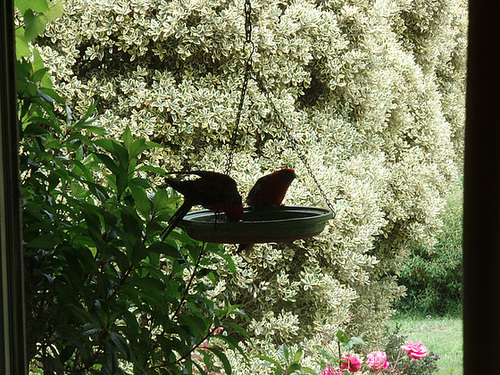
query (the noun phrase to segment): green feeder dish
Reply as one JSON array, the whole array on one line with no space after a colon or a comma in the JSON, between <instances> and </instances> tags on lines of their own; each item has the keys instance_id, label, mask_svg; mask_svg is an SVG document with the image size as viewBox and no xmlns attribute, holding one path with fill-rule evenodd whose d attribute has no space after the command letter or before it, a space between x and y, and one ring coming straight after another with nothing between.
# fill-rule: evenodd
<instances>
[{"instance_id":1,"label":"green feeder dish","mask_svg":"<svg viewBox=\"0 0 500 375\"><path fill-rule=\"evenodd\" d=\"M333 212L327 209L311 207L291 206L281 206L277 207L255 208L245 208L242 220L238 222L228 222L224 214L208 210L194 211L187 214L180 224L191 238L204 242L217 243L228 243L232 244L247 243L290 242L299 239L309 238L321 233L324 229L327 221L333 218Z\"/></svg>"}]
</instances>

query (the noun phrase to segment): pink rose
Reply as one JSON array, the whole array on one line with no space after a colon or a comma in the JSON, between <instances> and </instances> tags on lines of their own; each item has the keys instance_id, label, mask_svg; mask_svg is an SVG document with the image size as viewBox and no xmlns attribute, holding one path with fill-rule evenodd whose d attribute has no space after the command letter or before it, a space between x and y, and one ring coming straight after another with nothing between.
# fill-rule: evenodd
<instances>
[{"instance_id":1,"label":"pink rose","mask_svg":"<svg viewBox=\"0 0 500 375\"><path fill-rule=\"evenodd\" d=\"M426 347L421 343L420 342L414 343L410 341L406 341L406 345L403 345L402 348L408 355L410 358L419 360L424 357L428 354L428 351Z\"/></svg>"},{"instance_id":2,"label":"pink rose","mask_svg":"<svg viewBox=\"0 0 500 375\"><path fill-rule=\"evenodd\" d=\"M366 362L368 366L372 367L373 371L371 372L377 372L381 370L382 369L387 369L390 364L391 363L387 362L387 357L386 353L379 351L373 351L367 355L367 360Z\"/></svg>"},{"instance_id":3,"label":"pink rose","mask_svg":"<svg viewBox=\"0 0 500 375\"><path fill-rule=\"evenodd\" d=\"M329 366L327 366L321 375L343 375L341 371L339 369L338 371Z\"/></svg>"},{"instance_id":4,"label":"pink rose","mask_svg":"<svg viewBox=\"0 0 500 375\"><path fill-rule=\"evenodd\" d=\"M355 356L343 356L340 358L348 361L346 362L341 362L341 370L347 370L351 373L354 373L358 371L361 367L361 363L359 359Z\"/></svg>"}]
</instances>

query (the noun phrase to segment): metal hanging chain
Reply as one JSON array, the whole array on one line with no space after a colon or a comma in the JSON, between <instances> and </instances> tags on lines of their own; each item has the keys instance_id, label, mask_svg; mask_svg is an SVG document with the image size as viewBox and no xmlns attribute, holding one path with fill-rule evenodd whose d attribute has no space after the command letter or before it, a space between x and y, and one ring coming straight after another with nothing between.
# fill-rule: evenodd
<instances>
[{"instance_id":1,"label":"metal hanging chain","mask_svg":"<svg viewBox=\"0 0 500 375\"><path fill-rule=\"evenodd\" d=\"M227 161L225 174L229 175L232 167L233 157L235 152L237 136L243 108L245 96L247 90L252 64L252 57L255 47L251 37L252 28L251 19L251 4L250 0L245 0L244 8L245 16L245 39L244 50L250 47L247 60L246 60L244 77L241 88L240 98L234 130L230 142L230 150Z\"/></svg>"},{"instance_id":2,"label":"metal hanging chain","mask_svg":"<svg viewBox=\"0 0 500 375\"><path fill-rule=\"evenodd\" d=\"M251 4L250 0L245 0L244 8L245 16L245 47L251 47L249 55L246 61L244 78L242 84L240 98L234 131L230 143L230 151L228 157L226 169L226 174L229 176L232 166L239 126L249 79L252 72L252 57L255 47L251 37L252 30L251 17ZM316 185L322 197L333 214L334 219L336 214L332 205L318 181L305 155L301 150L298 142L292 135L291 131L283 119L280 113L276 107L268 91L260 77L254 73L253 76L260 89L265 95L273 110L278 120L285 131L288 140L304 165L308 173Z\"/></svg>"},{"instance_id":3,"label":"metal hanging chain","mask_svg":"<svg viewBox=\"0 0 500 375\"><path fill-rule=\"evenodd\" d=\"M265 95L272 108L274 113L277 118L283 129L287 139L291 144L294 150L301 160L305 167L308 173L315 183L322 197L330 210L332 211L333 215L332 219L334 219L336 214L332 204L325 193L318 181L305 155L301 150L298 141L294 138L292 134L292 130L286 123L283 119L281 114L276 107L273 101L269 92L260 77L256 74L254 74L254 78L256 81L260 89Z\"/></svg>"}]
</instances>

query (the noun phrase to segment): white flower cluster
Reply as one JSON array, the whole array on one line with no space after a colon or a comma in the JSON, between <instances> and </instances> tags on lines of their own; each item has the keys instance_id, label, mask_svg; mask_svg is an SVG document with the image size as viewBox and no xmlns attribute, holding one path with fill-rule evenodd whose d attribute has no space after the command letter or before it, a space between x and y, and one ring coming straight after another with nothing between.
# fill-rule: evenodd
<instances>
[{"instance_id":1,"label":"white flower cluster","mask_svg":"<svg viewBox=\"0 0 500 375\"><path fill-rule=\"evenodd\" d=\"M252 0L253 69L260 74L283 121L279 121L268 99L253 79L249 83L238 130L231 174L245 196L259 176L284 167L294 167L298 176L283 203L290 205L325 206L325 201L301 160L303 153L320 185L337 212L321 236L291 244L257 244L249 260L236 255L237 276L220 268L221 280L211 294L228 293L235 303L242 303L251 318L250 332L255 338L253 350L272 353L283 341L308 343L307 360L312 360L314 345L322 343L324 330L335 330L339 324L350 323L367 341L380 339L382 322L392 313L391 303L403 293L395 277L411 242L431 247L441 224L439 218L445 192L459 173L464 119L466 5L464 0ZM153 150L143 162L173 170L184 168L224 171L231 151L230 143L235 127L246 56L243 0L65 0L65 16L51 24L39 48L55 80L54 86L80 113L98 98L99 123L116 136L128 125L134 134L152 139L166 147ZM230 355L236 373L266 373L259 363L246 364L236 353Z\"/></svg>"}]
</instances>

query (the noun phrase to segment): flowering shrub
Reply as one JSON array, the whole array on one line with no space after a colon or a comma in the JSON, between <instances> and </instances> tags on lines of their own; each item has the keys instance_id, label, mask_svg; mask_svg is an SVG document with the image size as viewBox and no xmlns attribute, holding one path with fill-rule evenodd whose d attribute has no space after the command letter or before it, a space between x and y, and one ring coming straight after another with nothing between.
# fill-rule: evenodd
<instances>
[{"instance_id":1,"label":"flowering shrub","mask_svg":"<svg viewBox=\"0 0 500 375\"><path fill-rule=\"evenodd\" d=\"M437 362L440 358L439 356L426 348L423 343L416 343L406 340L405 336L400 334L397 330L391 332L385 347L385 352L391 364L386 371L386 373L393 374L404 370L403 374L408 375L428 375L438 371Z\"/></svg>"},{"instance_id":2,"label":"flowering shrub","mask_svg":"<svg viewBox=\"0 0 500 375\"><path fill-rule=\"evenodd\" d=\"M427 348L421 343L414 343L411 341L406 341L406 345L402 346L402 349L407 353L410 358L415 359L421 359L427 355L428 353Z\"/></svg>"},{"instance_id":3,"label":"flowering shrub","mask_svg":"<svg viewBox=\"0 0 500 375\"><path fill-rule=\"evenodd\" d=\"M340 366L342 371L346 370L351 373L354 373L360 370L362 364L358 357L356 356L352 356L348 355L346 356L342 356L341 358L341 362Z\"/></svg>"},{"instance_id":4,"label":"flowering shrub","mask_svg":"<svg viewBox=\"0 0 500 375\"><path fill-rule=\"evenodd\" d=\"M342 371L341 370L337 370L329 366L327 366L324 371L323 371L321 375L342 375Z\"/></svg>"},{"instance_id":5,"label":"flowering shrub","mask_svg":"<svg viewBox=\"0 0 500 375\"><path fill-rule=\"evenodd\" d=\"M391 363L387 361L387 357L386 353L379 351L374 351L370 353L367 356L366 364L373 369L373 373L379 371L383 369L387 369L390 364Z\"/></svg>"},{"instance_id":6,"label":"flowering shrub","mask_svg":"<svg viewBox=\"0 0 500 375\"><path fill-rule=\"evenodd\" d=\"M330 360L327 366L323 365L324 369L321 375L341 375L351 373L356 373L364 367L370 370L370 372L379 374L418 375L428 375L438 371L436 361L439 360L439 356L431 352L420 342L404 341L404 336L398 336L397 331L393 331L386 346L386 351L373 351L367 354L364 364L357 355L346 354L337 359L323 352ZM344 345L349 341L343 340L344 347L352 347L349 345ZM339 363L339 369L335 368L334 363Z\"/></svg>"}]
</instances>

